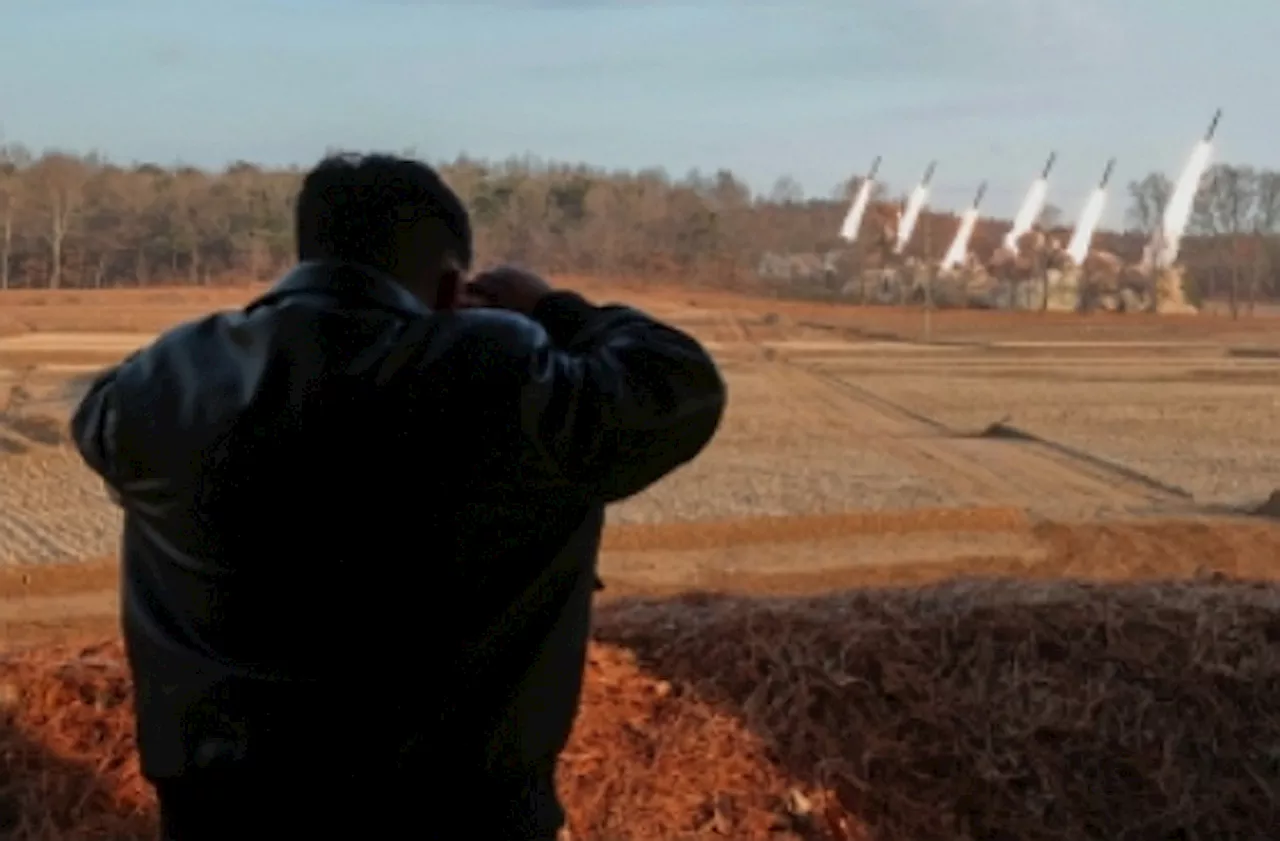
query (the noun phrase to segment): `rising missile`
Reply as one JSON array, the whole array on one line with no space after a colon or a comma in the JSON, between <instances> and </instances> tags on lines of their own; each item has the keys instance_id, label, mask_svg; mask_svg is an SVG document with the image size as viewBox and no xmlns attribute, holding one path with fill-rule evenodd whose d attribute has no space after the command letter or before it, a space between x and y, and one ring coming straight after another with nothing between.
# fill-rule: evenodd
<instances>
[{"instance_id":1,"label":"rising missile","mask_svg":"<svg viewBox=\"0 0 1280 841\"><path fill-rule=\"evenodd\" d=\"M978 218L978 209L987 189L987 183L985 180L979 185L971 206L962 213L956 233L940 264L942 270L950 270L964 262L970 240Z\"/></svg>"},{"instance_id":2,"label":"rising missile","mask_svg":"<svg viewBox=\"0 0 1280 841\"><path fill-rule=\"evenodd\" d=\"M1202 177L1209 165L1213 150L1212 140L1219 122L1222 112L1219 108L1213 116L1203 140L1198 142L1177 181L1165 207L1161 226L1154 232L1143 264L1161 267L1173 266L1178 256L1182 237L1185 233Z\"/></svg>"},{"instance_id":3,"label":"rising missile","mask_svg":"<svg viewBox=\"0 0 1280 841\"><path fill-rule=\"evenodd\" d=\"M1051 152L1041 173L1040 178L1047 179L1056 160L1056 151Z\"/></svg>"},{"instance_id":4,"label":"rising missile","mask_svg":"<svg viewBox=\"0 0 1280 841\"><path fill-rule=\"evenodd\" d=\"M840 230L841 238L851 243L857 240L864 215L869 202L874 185L877 172L881 162L881 156L876 156L866 176L862 179L854 196Z\"/></svg>"},{"instance_id":5,"label":"rising missile","mask_svg":"<svg viewBox=\"0 0 1280 841\"><path fill-rule=\"evenodd\" d=\"M1004 247L1015 254L1018 253L1018 241L1021 236L1032 229L1036 223L1044 206L1048 188L1048 176L1056 159L1056 152L1051 152L1042 170L1030 187L1014 219L1013 224L1006 234L1003 241Z\"/></svg>"},{"instance_id":6,"label":"rising missile","mask_svg":"<svg viewBox=\"0 0 1280 841\"><path fill-rule=\"evenodd\" d=\"M1107 197L1107 186L1114 167L1115 159L1111 158L1107 163L1099 183L1090 193L1082 210L1065 251L1077 265L1085 261L1093 238L1106 205Z\"/></svg>"},{"instance_id":7,"label":"rising missile","mask_svg":"<svg viewBox=\"0 0 1280 841\"><path fill-rule=\"evenodd\" d=\"M1222 109L1220 108L1215 112L1204 138L1204 142L1208 143L1212 141L1222 113Z\"/></svg>"},{"instance_id":8,"label":"rising missile","mask_svg":"<svg viewBox=\"0 0 1280 841\"><path fill-rule=\"evenodd\" d=\"M1099 184L1099 189L1105 189L1107 186L1113 170L1115 159L1111 158L1107 163L1103 174Z\"/></svg>"},{"instance_id":9,"label":"rising missile","mask_svg":"<svg viewBox=\"0 0 1280 841\"><path fill-rule=\"evenodd\" d=\"M974 211L978 209L987 189L987 182L984 180L979 186L971 206Z\"/></svg>"},{"instance_id":10,"label":"rising missile","mask_svg":"<svg viewBox=\"0 0 1280 841\"><path fill-rule=\"evenodd\" d=\"M909 242L923 207L928 197L930 181L934 173L936 162L931 160L921 181L912 191L908 197L899 223L894 253L901 254Z\"/></svg>"}]
</instances>

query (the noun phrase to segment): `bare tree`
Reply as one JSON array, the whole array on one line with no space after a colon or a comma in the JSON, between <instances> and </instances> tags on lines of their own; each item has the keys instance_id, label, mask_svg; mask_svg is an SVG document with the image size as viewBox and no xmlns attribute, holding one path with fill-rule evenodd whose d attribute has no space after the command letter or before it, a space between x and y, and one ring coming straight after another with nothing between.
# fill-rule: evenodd
<instances>
[{"instance_id":1,"label":"bare tree","mask_svg":"<svg viewBox=\"0 0 1280 841\"><path fill-rule=\"evenodd\" d=\"M0 172L0 290L8 289L11 283L13 232L14 220L18 198L16 190L19 182L9 174Z\"/></svg>"},{"instance_id":2,"label":"bare tree","mask_svg":"<svg viewBox=\"0 0 1280 841\"><path fill-rule=\"evenodd\" d=\"M89 168L95 161L86 162L64 153L48 153L35 163L30 174L34 184L34 192L45 215L45 237L49 251L49 287L55 289L60 288L64 270L65 246L69 232L83 201L83 191L88 178Z\"/></svg>"},{"instance_id":3,"label":"bare tree","mask_svg":"<svg viewBox=\"0 0 1280 841\"><path fill-rule=\"evenodd\" d=\"M1130 204L1126 214L1130 227L1149 237L1159 229L1174 186L1171 180L1161 173L1150 173L1140 181L1129 182L1128 189Z\"/></svg>"},{"instance_id":4,"label":"bare tree","mask_svg":"<svg viewBox=\"0 0 1280 841\"><path fill-rule=\"evenodd\" d=\"M692 172L677 181L661 170L622 172L526 159L490 162L465 157L439 166L471 211L478 263L512 257L556 272L639 278L669 278L721 284L753 283L765 252L816 258L846 247L837 234L861 177L846 182L827 200L804 197L793 180L781 178L773 191L757 197L732 171ZM215 283L267 278L294 260L292 204L302 173L240 162L220 172L145 164L118 167L97 158L51 153L36 161L16 147L0 148L0 286L114 286L147 283ZM1189 264L1201 274L1226 270L1234 259L1244 285L1252 267L1257 289L1280 292L1270 272L1280 272L1280 174L1255 173L1256 196L1251 205L1227 201L1240 190L1223 179L1201 199L1196 231L1184 244ZM1130 219L1147 233L1158 226L1170 191L1166 178L1154 176L1132 185ZM909 252L933 260L955 232L956 216L925 209ZM996 250L1007 224L983 217L973 233L972 246L982 256ZM1098 231L1098 246L1133 259L1143 246L1139 234ZM894 199L879 181L863 224L877 228L886 222ZM1051 205L1040 221L1051 226L1061 221ZM1234 247L1228 240L1228 230L1238 233Z\"/></svg>"},{"instance_id":5,"label":"bare tree","mask_svg":"<svg viewBox=\"0 0 1280 841\"><path fill-rule=\"evenodd\" d=\"M1268 297L1274 297L1278 291L1276 270L1280 265L1280 218L1280 173L1268 171L1259 171L1256 180L1256 221L1255 272L1258 286L1265 287Z\"/></svg>"},{"instance_id":6,"label":"bare tree","mask_svg":"<svg viewBox=\"0 0 1280 841\"><path fill-rule=\"evenodd\" d=\"M1221 262L1226 264L1229 278L1230 309L1233 319L1239 316L1240 283L1244 263L1249 256L1246 252L1253 244L1257 225L1258 179L1256 171L1248 167L1217 164L1207 172L1196 198L1191 219L1191 228L1197 233L1211 237L1222 246Z\"/></svg>"},{"instance_id":7,"label":"bare tree","mask_svg":"<svg viewBox=\"0 0 1280 841\"><path fill-rule=\"evenodd\" d=\"M768 201L775 204L798 204L804 200L804 191L800 184L792 177L783 175L777 179L771 189L768 197Z\"/></svg>"},{"instance_id":8,"label":"bare tree","mask_svg":"<svg viewBox=\"0 0 1280 841\"><path fill-rule=\"evenodd\" d=\"M13 230L18 201L18 190L22 183L15 164L8 160L6 156L0 159L0 289L9 289L11 281Z\"/></svg>"}]
</instances>

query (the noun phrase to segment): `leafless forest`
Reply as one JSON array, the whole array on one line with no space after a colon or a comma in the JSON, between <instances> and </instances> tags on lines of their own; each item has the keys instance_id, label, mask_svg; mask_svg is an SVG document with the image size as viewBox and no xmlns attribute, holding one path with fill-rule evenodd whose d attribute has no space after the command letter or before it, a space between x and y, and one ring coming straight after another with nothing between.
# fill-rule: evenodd
<instances>
[{"instance_id":1,"label":"leafless forest","mask_svg":"<svg viewBox=\"0 0 1280 841\"><path fill-rule=\"evenodd\" d=\"M269 169L241 161L219 172L144 163L121 165L93 156L50 151L37 155L13 144L0 149L0 288L72 288L238 282L271 278L292 260L291 205L302 171ZM841 247L836 233L856 177L821 198L806 197L794 181L783 176L766 194L754 194L733 172L693 173L677 179L660 170L610 172L585 166L514 160L498 163L460 159L442 167L474 213L480 259L521 261L549 271L586 275L679 279L711 286L748 287L763 252L824 252ZM1207 175L1185 252L1195 296L1246 301L1280 294L1280 173L1219 164ZM1095 244L1132 259L1140 250L1143 232L1154 227L1171 186L1166 176L1154 173L1127 186L1127 222L1128 232L1100 234ZM955 230L956 215L926 212L912 246L919 256L940 257ZM984 219L972 242L979 255L991 252L1008 223ZM1071 219L1051 206L1044 221L1051 226L1070 225ZM882 190L881 202L896 200Z\"/></svg>"}]
</instances>

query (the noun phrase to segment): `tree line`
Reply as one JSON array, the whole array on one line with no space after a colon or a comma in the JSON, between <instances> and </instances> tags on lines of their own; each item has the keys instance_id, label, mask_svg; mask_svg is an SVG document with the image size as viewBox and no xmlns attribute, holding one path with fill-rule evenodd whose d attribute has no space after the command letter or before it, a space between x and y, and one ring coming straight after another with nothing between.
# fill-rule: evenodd
<instances>
[{"instance_id":1,"label":"tree line","mask_svg":"<svg viewBox=\"0 0 1280 841\"><path fill-rule=\"evenodd\" d=\"M491 162L460 158L440 167L472 211L479 259L518 261L550 272L671 279L722 286L750 286L763 254L829 253L845 246L836 235L859 179L854 177L823 198L806 197L794 180L781 177L771 190L758 195L728 169L674 178L659 169L623 172L527 159ZM186 166L120 165L96 156L53 151L37 155L11 144L0 148L0 288L93 288L158 284L205 284L270 279L293 262L292 205L303 171L237 162L216 173ZM1184 252L1190 271L1207 293L1272 297L1280 293L1280 173L1222 163L1209 170L1198 198ZM1165 176L1155 173L1128 185L1127 231L1100 233L1094 244L1135 260L1147 235L1158 223L1173 186ZM941 258L959 222L956 214L926 211L912 240L911 253L927 259ZM972 246L980 256L991 253L1008 227L1008 221L982 219ZM1071 222L1051 207L1043 221L1065 238ZM881 186L866 225L897 201Z\"/></svg>"}]
</instances>

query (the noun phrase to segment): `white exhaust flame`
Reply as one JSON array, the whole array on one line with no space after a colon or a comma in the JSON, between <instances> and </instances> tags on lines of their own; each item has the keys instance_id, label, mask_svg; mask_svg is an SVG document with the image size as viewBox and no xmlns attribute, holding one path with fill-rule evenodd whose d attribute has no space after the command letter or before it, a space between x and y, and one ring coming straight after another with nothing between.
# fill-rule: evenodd
<instances>
[{"instance_id":1,"label":"white exhaust flame","mask_svg":"<svg viewBox=\"0 0 1280 841\"><path fill-rule=\"evenodd\" d=\"M954 268L963 262L967 253L968 246L975 228L979 213L977 208L971 207L963 212L958 229L941 263L941 268L945 270Z\"/></svg>"},{"instance_id":2,"label":"white exhaust flame","mask_svg":"<svg viewBox=\"0 0 1280 841\"><path fill-rule=\"evenodd\" d=\"M901 254L909 242L915 227L926 201L929 190L927 184L921 183L914 188L909 198L907 206L899 225L894 253Z\"/></svg>"},{"instance_id":3,"label":"white exhaust flame","mask_svg":"<svg viewBox=\"0 0 1280 841\"><path fill-rule=\"evenodd\" d=\"M1067 253L1077 265L1083 263L1089 251L1093 236L1097 229L1106 206L1107 193L1104 187L1096 187L1089 196L1081 212L1067 248Z\"/></svg>"},{"instance_id":4,"label":"white exhaust flame","mask_svg":"<svg viewBox=\"0 0 1280 841\"><path fill-rule=\"evenodd\" d=\"M1201 180L1209 164L1212 152L1212 143L1203 140L1198 143L1175 185L1164 213L1161 226L1149 247L1147 262L1153 259L1158 267L1172 266L1179 254L1181 241L1187 227Z\"/></svg>"},{"instance_id":5,"label":"white exhaust flame","mask_svg":"<svg viewBox=\"0 0 1280 841\"><path fill-rule=\"evenodd\" d=\"M1047 195L1048 184L1046 178L1040 177L1034 181L1028 191L1016 216L1012 227L1007 233L1004 240L1004 246L1013 252L1017 253L1017 241L1024 234L1030 231L1042 212Z\"/></svg>"},{"instance_id":6,"label":"white exhaust flame","mask_svg":"<svg viewBox=\"0 0 1280 841\"><path fill-rule=\"evenodd\" d=\"M874 181L867 177L861 183L841 226L840 237L851 244L857 240L874 186Z\"/></svg>"}]
</instances>

